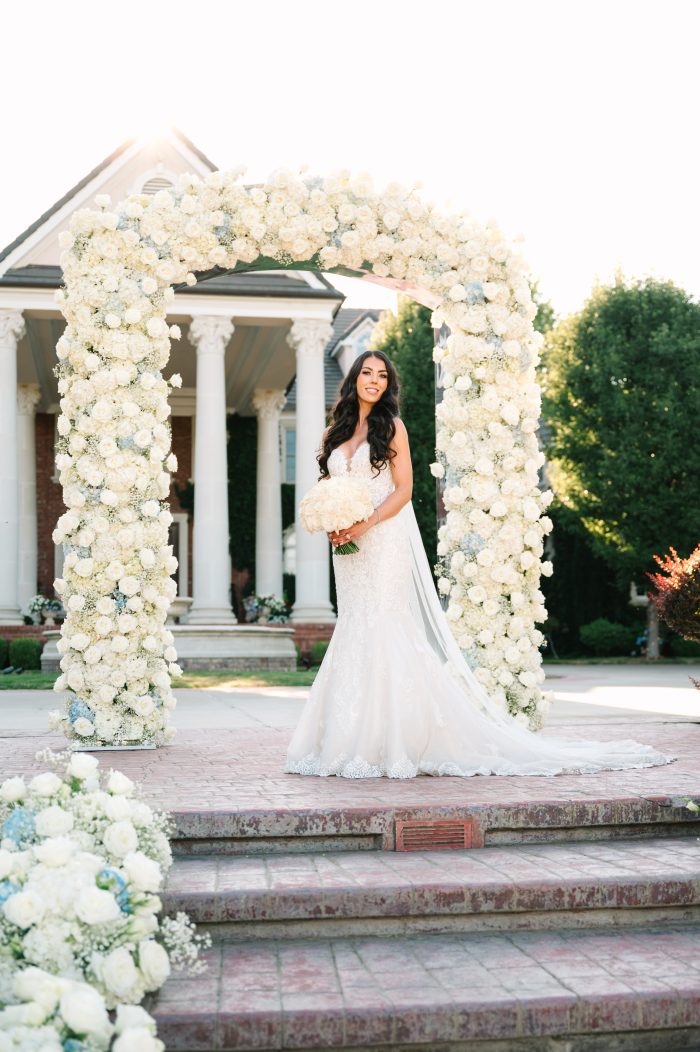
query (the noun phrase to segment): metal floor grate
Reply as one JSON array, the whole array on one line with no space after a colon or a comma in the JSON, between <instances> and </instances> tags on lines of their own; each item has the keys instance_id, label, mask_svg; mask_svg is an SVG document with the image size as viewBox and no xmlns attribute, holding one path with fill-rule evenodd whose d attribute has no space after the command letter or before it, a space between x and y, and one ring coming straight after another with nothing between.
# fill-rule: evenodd
<instances>
[{"instance_id":1,"label":"metal floor grate","mask_svg":"<svg viewBox=\"0 0 700 1052\"><path fill-rule=\"evenodd\" d=\"M465 849L472 847L473 820L424 820L396 821L396 851Z\"/></svg>"}]
</instances>

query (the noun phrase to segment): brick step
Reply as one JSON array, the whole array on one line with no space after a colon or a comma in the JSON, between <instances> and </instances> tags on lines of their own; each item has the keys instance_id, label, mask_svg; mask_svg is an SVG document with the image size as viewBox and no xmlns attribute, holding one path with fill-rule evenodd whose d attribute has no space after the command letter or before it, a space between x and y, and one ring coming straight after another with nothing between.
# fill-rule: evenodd
<instances>
[{"instance_id":1,"label":"brick step","mask_svg":"<svg viewBox=\"0 0 700 1052\"><path fill-rule=\"evenodd\" d=\"M465 836L472 846L559 842L605 841L630 838L698 836L698 819L684 807L684 800L666 796L625 796L594 799L568 797L560 800L499 804L431 805L353 807L328 805L324 808L295 806L248 810L173 810L176 831L172 846L177 856L212 855L288 854L294 852L395 850L401 823L424 823L427 847L432 834L440 834L435 822L449 822L466 826Z\"/></svg>"},{"instance_id":2,"label":"brick step","mask_svg":"<svg viewBox=\"0 0 700 1052\"><path fill-rule=\"evenodd\" d=\"M217 942L289 936L309 938L360 934L393 935L419 931L474 931L631 926L660 922L700 923L700 853L694 840L672 839L586 844L523 845L462 851L297 854L250 858L218 856L175 860L163 898L166 911L186 910L200 927L210 931Z\"/></svg>"},{"instance_id":3,"label":"brick step","mask_svg":"<svg viewBox=\"0 0 700 1052\"><path fill-rule=\"evenodd\" d=\"M256 942L217 946L208 952L209 968L200 978L171 978L151 1006L168 1052L192 1052L291 1049L307 1052L341 1048L349 1052L416 1050L435 1052L672 1052L700 1049L700 927L666 926L643 931L514 933L409 936L389 940L367 937Z\"/></svg>"}]
</instances>

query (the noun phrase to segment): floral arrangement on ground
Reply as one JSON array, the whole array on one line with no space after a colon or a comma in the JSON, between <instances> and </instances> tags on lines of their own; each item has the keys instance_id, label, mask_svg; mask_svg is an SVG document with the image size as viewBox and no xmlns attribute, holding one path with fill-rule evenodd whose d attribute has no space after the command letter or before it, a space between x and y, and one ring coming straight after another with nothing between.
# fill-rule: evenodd
<instances>
[{"instance_id":1,"label":"floral arrangement on ground","mask_svg":"<svg viewBox=\"0 0 700 1052\"><path fill-rule=\"evenodd\" d=\"M68 510L59 522L54 540L66 546L64 577L56 583L68 613L62 629L60 690L68 688L75 696L57 722L69 736L97 743L165 741L172 698L168 679L178 672L172 635L164 623L175 586L170 577L176 563L167 542L169 475L176 463L170 449L168 393L180 377L163 378L171 340L180 331L166 322L176 284L195 285L197 272L289 266L371 275L436 306L434 322L448 326L451 334L435 354L442 368L444 396L437 410L437 459L432 472L443 480L446 521L440 530L440 588L454 635L482 684L522 722L539 727L547 707L539 649L544 639L535 624L546 617L538 576L552 567L540 562L550 521L543 513L552 497L537 484L543 456L538 447L539 389L534 375L541 339L531 325L535 315L525 262L495 227L462 215L448 216L421 200L417 192L394 183L378 194L367 177L342 172L324 179L278 170L262 185L244 186L240 171L181 178L178 186L151 196L135 195L113 209L108 197L97 197L96 207L77 211L62 239L65 288L57 294L68 325L58 344L61 441L57 464Z\"/></svg>"},{"instance_id":2,"label":"floral arrangement on ground","mask_svg":"<svg viewBox=\"0 0 700 1052\"><path fill-rule=\"evenodd\" d=\"M101 776L96 758L85 754L53 754L47 751L36 756L51 767L26 783L22 777L7 778L0 787L0 1052L36 1049L42 1052L163 1052L152 1018L138 1006L147 993L159 990L174 967L198 972L203 966L197 955L208 938L196 935L186 913L160 919L161 901L158 894L172 859L169 842L169 819L143 802L134 783L117 770Z\"/></svg>"}]
</instances>

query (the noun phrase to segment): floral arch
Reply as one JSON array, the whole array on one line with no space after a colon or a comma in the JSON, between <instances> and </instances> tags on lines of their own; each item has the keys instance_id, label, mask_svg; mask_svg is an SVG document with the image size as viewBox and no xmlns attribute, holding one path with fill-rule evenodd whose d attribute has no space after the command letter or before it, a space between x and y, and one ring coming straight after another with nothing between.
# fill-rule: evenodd
<instances>
[{"instance_id":1,"label":"floral arch","mask_svg":"<svg viewBox=\"0 0 700 1052\"><path fill-rule=\"evenodd\" d=\"M59 645L62 671L55 689L71 691L64 713L53 718L69 737L88 745L159 744L169 739L168 715L174 704L170 682L180 671L165 619L174 590L175 559L167 542L171 514L165 502L175 459L170 450L168 395L179 378L164 379L171 341L181 334L165 320L177 283L196 284L197 272L289 267L366 275L435 308L434 322L451 333L433 355L442 367L444 397L436 407L437 457L432 473L443 480L446 520L439 530L440 591L447 599L447 615L455 637L483 685L522 722L539 727L546 709L539 646L544 638L535 625L546 617L538 576L552 567L540 561L551 522L543 513L552 495L539 489L538 472L544 458L537 445L539 394L535 371L541 338L531 325L535 314L524 262L496 229L463 215L445 216L396 183L376 193L368 177L339 173L324 180L278 170L263 185L246 187L239 172L183 177L178 186L150 196L134 195L113 209L107 196L96 197L94 209L78 210L62 240L65 288L57 294L68 325L57 346L60 401L58 465L66 507L53 537L65 546L64 578L55 583L67 610Z\"/></svg>"}]
</instances>

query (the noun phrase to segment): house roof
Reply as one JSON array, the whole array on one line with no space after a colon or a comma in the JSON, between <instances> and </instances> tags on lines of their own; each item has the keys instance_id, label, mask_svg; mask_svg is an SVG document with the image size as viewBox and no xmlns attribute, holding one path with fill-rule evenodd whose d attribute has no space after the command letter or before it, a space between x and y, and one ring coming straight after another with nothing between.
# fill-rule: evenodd
<instances>
[{"instance_id":1,"label":"house roof","mask_svg":"<svg viewBox=\"0 0 700 1052\"><path fill-rule=\"evenodd\" d=\"M107 157L40 216L10 244L0 251L0 262L9 255L91 182L95 179L136 142L136 138L131 138L123 143L111 154ZM217 166L180 131L173 127L172 133L212 171L216 170Z\"/></svg>"},{"instance_id":2,"label":"house roof","mask_svg":"<svg viewBox=\"0 0 700 1052\"><path fill-rule=\"evenodd\" d=\"M204 278L195 286L184 286L175 290L186 294L207 295L283 296L293 298L333 299L341 303L344 297L321 273L314 272L315 278L322 288L314 287L306 282L291 278L285 271L275 272L243 272L239 273L225 272ZM63 283L62 269L57 266L31 264L6 271L0 278L0 287L45 288L59 288Z\"/></svg>"},{"instance_id":3,"label":"house roof","mask_svg":"<svg viewBox=\"0 0 700 1052\"><path fill-rule=\"evenodd\" d=\"M382 312L376 309L360 308L341 308L336 314L333 324L333 332L324 352L324 374L325 404L327 408L333 405L337 397L338 390L343 378L343 374L334 353L339 344L366 318L370 318L376 322ZM287 388L285 410L296 409L296 376Z\"/></svg>"}]
</instances>

